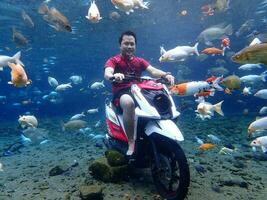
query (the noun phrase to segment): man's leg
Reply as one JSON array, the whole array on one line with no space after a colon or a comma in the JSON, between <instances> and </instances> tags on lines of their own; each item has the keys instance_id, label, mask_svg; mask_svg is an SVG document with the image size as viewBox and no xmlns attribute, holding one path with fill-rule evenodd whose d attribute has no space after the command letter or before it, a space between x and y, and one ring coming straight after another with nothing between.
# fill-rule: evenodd
<instances>
[{"instance_id":1,"label":"man's leg","mask_svg":"<svg viewBox=\"0 0 267 200\"><path fill-rule=\"evenodd\" d=\"M132 155L134 151L134 143L135 145L134 136L134 123L135 109L135 105L133 100L131 96L127 94L125 94L120 97L120 105L123 111L123 121L126 134L128 138L128 148L127 155Z\"/></svg>"}]
</instances>

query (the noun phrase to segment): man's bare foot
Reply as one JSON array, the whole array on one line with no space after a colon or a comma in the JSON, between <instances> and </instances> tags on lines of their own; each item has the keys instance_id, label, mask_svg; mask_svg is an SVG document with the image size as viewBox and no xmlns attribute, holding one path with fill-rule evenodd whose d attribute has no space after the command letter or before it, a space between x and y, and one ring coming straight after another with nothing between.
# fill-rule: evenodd
<instances>
[{"instance_id":1,"label":"man's bare foot","mask_svg":"<svg viewBox=\"0 0 267 200\"><path fill-rule=\"evenodd\" d=\"M128 150L126 154L126 155L130 156L134 153L135 143L134 141L130 142L128 144Z\"/></svg>"}]
</instances>

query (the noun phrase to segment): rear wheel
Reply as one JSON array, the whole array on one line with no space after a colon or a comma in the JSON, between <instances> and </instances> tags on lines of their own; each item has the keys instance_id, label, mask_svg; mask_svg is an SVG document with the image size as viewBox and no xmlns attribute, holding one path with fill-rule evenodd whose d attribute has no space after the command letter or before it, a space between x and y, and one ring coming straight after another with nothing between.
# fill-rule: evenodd
<instances>
[{"instance_id":1,"label":"rear wheel","mask_svg":"<svg viewBox=\"0 0 267 200\"><path fill-rule=\"evenodd\" d=\"M158 140L155 140L155 145L157 150L157 154L158 166L156 165L155 158L152 163L151 169L154 183L160 195L164 198L170 200L181 200L185 198L187 194L190 181L190 176L189 169L185 155L181 147L175 142L169 139L164 138L163 140L158 138Z\"/></svg>"}]
</instances>

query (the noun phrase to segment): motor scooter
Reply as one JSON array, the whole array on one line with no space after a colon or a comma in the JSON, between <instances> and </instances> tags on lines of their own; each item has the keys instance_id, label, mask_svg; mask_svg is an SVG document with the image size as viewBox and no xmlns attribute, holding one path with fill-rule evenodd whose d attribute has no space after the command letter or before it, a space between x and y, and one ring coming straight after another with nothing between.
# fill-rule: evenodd
<instances>
[{"instance_id":1,"label":"motor scooter","mask_svg":"<svg viewBox=\"0 0 267 200\"><path fill-rule=\"evenodd\" d=\"M149 77L125 77L125 81L131 81L131 93L134 99L136 105L134 123L134 132L135 146L133 156L127 157L130 165L136 168L149 168L150 166L152 176L155 186L160 195L165 199L172 200L181 200L185 198L187 194L190 181L190 175L189 168L186 157L179 143L183 141L184 139L183 135L175 123L180 114L177 110L174 102L166 85L165 86L166 80L162 79L153 79ZM128 147L128 140L124 128L122 114L117 114L112 102L106 100L105 110L107 127L108 131L106 135L105 143L108 149L116 150L126 156L126 154Z\"/></svg>"}]
</instances>

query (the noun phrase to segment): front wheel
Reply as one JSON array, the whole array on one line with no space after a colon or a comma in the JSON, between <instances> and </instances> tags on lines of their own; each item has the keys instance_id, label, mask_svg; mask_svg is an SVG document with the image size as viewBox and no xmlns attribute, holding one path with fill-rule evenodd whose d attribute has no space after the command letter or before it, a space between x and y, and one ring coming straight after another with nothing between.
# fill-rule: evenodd
<instances>
[{"instance_id":1,"label":"front wheel","mask_svg":"<svg viewBox=\"0 0 267 200\"><path fill-rule=\"evenodd\" d=\"M163 138L156 138L153 141L155 149L153 155L154 158L152 162L151 169L154 183L159 193L164 199L173 200L181 200L185 198L187 194L190 181L190 174L188 165L187 160L183 151L181 147L175 142L167 138L161 139Z\"/></svg>"}]
</instances>

